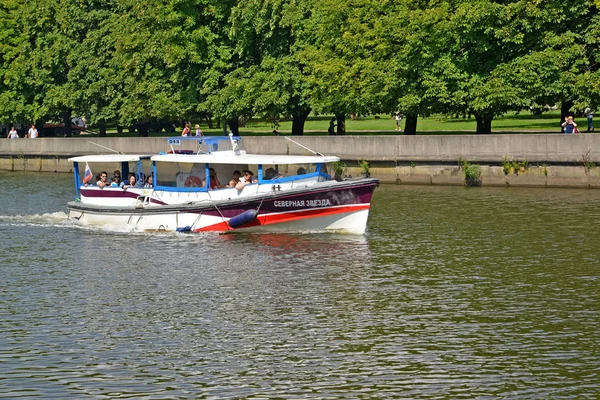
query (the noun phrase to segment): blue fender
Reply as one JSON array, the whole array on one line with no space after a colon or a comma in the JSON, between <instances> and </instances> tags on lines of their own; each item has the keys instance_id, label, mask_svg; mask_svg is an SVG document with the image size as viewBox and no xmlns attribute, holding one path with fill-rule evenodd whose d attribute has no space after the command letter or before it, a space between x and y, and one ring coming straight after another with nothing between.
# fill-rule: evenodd
<instances>
[{"instance_id":1,"label":"blue fender","mask_svg":"<svg viewBox=\"0 0 600 400\"><path fill-rule=\"evenodd\" d=\"M251 209L244 212L236 216L229 219L228 223L231 228L236 228L246 224L256 219L258 215L258 210Z\"/></svg>"}]
</instances>

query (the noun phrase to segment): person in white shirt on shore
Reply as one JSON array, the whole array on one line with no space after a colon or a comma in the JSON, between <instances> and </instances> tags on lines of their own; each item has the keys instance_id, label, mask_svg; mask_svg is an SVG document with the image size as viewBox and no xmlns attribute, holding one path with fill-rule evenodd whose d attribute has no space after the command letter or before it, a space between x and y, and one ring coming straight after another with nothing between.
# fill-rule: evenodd
<instances>
[{"instance_id":1,"label":"person in white shirt on shore","mask_svg":"<svg viewBox=\"0 0 600 400\"><path fill-rule=\"evenodd\" d=\"M7 136L7 139L14 139L19 138L19 136L17 132L14 127L15 126L11 126L11 130L9 132Z\"/></svg>"},{"instance_id":2,"label":"person in white shirt on shore","mask_svg":"<svg viewBox=\"0 0 600 400\"><path fill-rule=\"evenodd\" d=\"M35 126L36 125L31 125L31 128L29 129L26 137L34 139L38 137L38 132Z\"/></svg>"}]
</instances>

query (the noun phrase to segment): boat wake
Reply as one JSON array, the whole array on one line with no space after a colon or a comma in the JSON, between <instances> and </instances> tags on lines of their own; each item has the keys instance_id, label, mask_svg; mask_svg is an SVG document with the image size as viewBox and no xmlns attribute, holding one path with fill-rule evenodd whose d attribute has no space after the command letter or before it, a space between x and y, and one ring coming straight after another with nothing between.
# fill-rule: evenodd
<instances>
[{"instance_id":1,"label":"boat wake","mask_svg":"<svg viewBox=\"0 0 600 400\"><path fill-rule=\"evenodd\" d=\"M14 215L0 215L0 226L24 226L47 227L61 227L72 226L74 225L73 221L68 220L67 214L63 212L56 212L52 213L39 214L25 215L18 214Z\"/></svg>"},{"instance_id":2,"label":"boat wake","mask_svg":"<svg viewBox=\"0 0 600 400\"><path fill-rule=\"evenodd\" d=\"M53 213L22 215L18 214L14 215L0 215L0 227L25 227L48 228L60 228L77 229L91 231L101 231L123 233L137 232L130 227L116 226L92 226L81 224L76 220L68 218L68 214L64 212L55 212Z\"/></svg>"}]
</instances>

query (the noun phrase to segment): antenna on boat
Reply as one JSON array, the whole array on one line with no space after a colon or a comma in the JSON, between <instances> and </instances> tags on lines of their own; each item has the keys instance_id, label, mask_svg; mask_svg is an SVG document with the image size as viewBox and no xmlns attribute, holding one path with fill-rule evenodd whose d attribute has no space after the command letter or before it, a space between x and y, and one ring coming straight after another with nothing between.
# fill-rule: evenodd
<instances>
[{"instance_id":1,"label":"antenna on boat","mask_svg":"<svg viewBox=\"0 0 600 400\"><path fill-rule=\"evenodd\" d=\"M307 150L311 152L316 155L318 155L322 157L324 157L325 156L321 153L314 151L303 145L297 142L286 136L284 136L285 138L286 139Z\"/></svg>"},{"instance_id":2,"label":"antenna on boat","mask_svg":"<svg viewBox=\"0 0 600 400\"><path fill-rule=\"evenodd\" d=\"M233 134L230 129L228 135L229 137L232 145L232 149L236 155L239 155L238 146L238 141L233 139Z\"/></svg>"},{"instance_id":3,"label":"antenna on boat","mask_svg":"<svg viewBox=\"0 0 600 400\"><path fill-rule=\"evenodd\" d=\"M125 154L121 152L110 148L96 143L88 140L88 142L99 147L103 148L107 150L109 150L118 154Z\"/></svg>"}]
</instances>

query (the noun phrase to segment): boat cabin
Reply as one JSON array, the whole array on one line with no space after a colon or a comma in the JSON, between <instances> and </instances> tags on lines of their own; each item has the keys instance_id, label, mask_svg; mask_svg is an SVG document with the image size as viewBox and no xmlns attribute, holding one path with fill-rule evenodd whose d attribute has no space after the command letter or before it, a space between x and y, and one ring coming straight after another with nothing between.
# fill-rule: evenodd
<instances>
[{"instance_id":1,"label":"boat cabin","mask_svg":"<svg viewBox=\"0 0 600 400\"><path fill-rule=\"evenodd\" d=\"M153 155L126 155L118 154L75 157L70 159L74 164L74 175L77 198L82 187L93 188L98 180L94 176L84 184L84 176L91 174L89 164L94 163L92 167L94 172L107 171L110 179L114 170L119 170L123 181L127 181L129 173L135 174L137 183L140 188L148 176L153 176L153 189L157 191L178 192L211 192L223 189L234 189L234 172L239 171L242 179L246 170L253 173L252 182L247 187L266 185L277 185L291 188L316 182L331 180L326 164L340 160L338 157L317 155L309 156L269 155L247 154L241 147L241 138L233 136L221 136L219 137L172 137L167 139L168 151ZM106 189L119 187L115 185Z\"/></svg>"}]
</instances>

